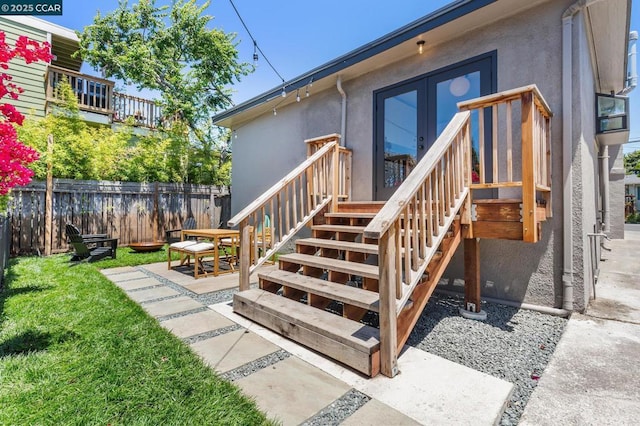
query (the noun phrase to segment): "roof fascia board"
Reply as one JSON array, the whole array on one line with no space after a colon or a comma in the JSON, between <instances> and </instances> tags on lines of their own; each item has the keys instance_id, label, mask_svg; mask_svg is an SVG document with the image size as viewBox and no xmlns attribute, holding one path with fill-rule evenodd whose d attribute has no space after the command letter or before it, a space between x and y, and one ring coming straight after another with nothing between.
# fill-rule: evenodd
<instances>
[{"instance_id":1,"label":"roof fascia board","mask_svg":"<svg viewBox=\"0 0 640 426\"><path fill-rule=\"evenodd\" d=\"M79 39L75 31L65 27L31 16L13 15L8 16L4 15L3 18L37 29L77 42L79 42Z\"/></svg>"},{"instance_id":2,"label":"roof fascia board","mask_svg":"<svg viewBox=\"0 0 640 426\"><path fill-rule=\"evenodd\" d=\"M344 69L394 47L408 40L452 21L497 1L498 0L458 0L394 31L299 76L285 83L284 86L291 91L304 87L313 79L314 82L339 72ZM279 97L283 86L278 86L241 104L214 116L213 120L214 124L241 112Z\"/></svg>"}]
</instances>

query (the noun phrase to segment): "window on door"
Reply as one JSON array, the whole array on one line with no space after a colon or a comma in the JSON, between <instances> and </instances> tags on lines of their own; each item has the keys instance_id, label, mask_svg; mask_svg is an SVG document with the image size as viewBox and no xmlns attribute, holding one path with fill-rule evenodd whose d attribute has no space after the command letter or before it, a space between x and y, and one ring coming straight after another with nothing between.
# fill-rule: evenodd
<instances>
[{"instance_id":1,"label":"window on door","mask_svg":"<svg viewBox=\"0 0 640 426\"><path fill-rule=\"evenodd\" d=\"M425 155L458 110L457 103L463 101L496 92L496 77L495 72L496 52L491 52L396 85L374 92L375 106L374 193L377 200L387 200L407 177L420 159ZM472 124L473 164L477 176L478 164L478 115L476 111L471 116ZM491 132L491 114L485 114L485 130ZM491 164L487 163L484 168L491 171Z\"/></svg>"}]
</instances>

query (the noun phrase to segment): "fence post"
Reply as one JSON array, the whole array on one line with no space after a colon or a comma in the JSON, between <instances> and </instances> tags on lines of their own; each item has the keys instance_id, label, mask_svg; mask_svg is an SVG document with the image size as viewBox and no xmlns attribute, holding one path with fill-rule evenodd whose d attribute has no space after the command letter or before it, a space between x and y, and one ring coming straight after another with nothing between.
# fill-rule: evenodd
<instances>
[{"instance_id":1,"label":"fence post","mask_svg":"<svg viewBox=\"0 0 640 426\"><path fill-rule=\"evenodd\" d=\"M53 151L53 135L49 134L47 138L47 176L45 198L45 212L44 255L46 256L50 256L52 252L52 229L53 213L52 209L53 187L52 163Z\"/></svg>"},{"instance_id":2,"label":"fence post","mask_svg":"<svg viewBox=\"0 0 640 426\"><path fill-rule=\"evenodd\" d=\"M339 168L339 146L337 142L335 142L332 159L332 189L331 212L338 212L339 191L340 187L339 182L339 175L340 177Z\"/></svg>"}]
</instances>

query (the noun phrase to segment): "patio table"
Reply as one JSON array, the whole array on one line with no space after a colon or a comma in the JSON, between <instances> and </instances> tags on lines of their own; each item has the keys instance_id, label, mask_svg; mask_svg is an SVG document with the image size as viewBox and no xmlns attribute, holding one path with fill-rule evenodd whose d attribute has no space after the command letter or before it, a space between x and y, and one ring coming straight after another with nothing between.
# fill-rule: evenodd
<instances>
[{"instance_id":1,"label":"patio table","mask_svg":"<svg viewBox=\"0 0 640 426\"><path fill-rule=\"evenodd\" d=\"M222 239L230 239L233 241L238 241L239 237L239 231L237 230L211 228L213 229L199 229L181 230L181 240L184 241L190 237L194 237L209 240L214 244L214 249L213 276L218 276L220 272L220 260L219 249ZM239 248L232 245L231 251ZM228 272L235 272L233 269Z\"/></svg>"}]
</instances>

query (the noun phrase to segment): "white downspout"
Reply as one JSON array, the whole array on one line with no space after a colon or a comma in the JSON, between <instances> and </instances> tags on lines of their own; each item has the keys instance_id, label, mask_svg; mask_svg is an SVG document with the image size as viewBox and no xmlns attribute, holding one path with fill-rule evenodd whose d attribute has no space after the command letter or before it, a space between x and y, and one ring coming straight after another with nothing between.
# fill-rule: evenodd
<instances>
[{"instance_id":1,"label":"white downspout","mask_svg":"<svg viewBox=\"0 0 640 426\"><path fill-rule=\"evenodd\" d=\"M338 75L337 80L337 89L340 94L342 98L341 109L341 128L340 132L341 136L341 145L346 148L346 114L347 100L347 96L345 92L342 87L342 80L340 75Z\"/></svg>"},{"instance_id":2,"label":"white downspout","mask_svg":"<svg viewBox=\"0 0 640 426\"><path fill-rule=\"evenodd\" d=\"M610 231L610 211L609 178L609 154L608 145L603 145L601 149L601 154L599 158L601 161L601 171L602 193L602 218L604 227L602 231L607 235Z\"/></svg>"},{"instance_id":3,"label":"white downspout","mask_svg":"<svg viewBox=\"0 0 640 426\"><path fill-rule=\"evenodd\" d=\"M572 129L573 121L572 112L573 104L572 100L573 96L572 85L573 81L572 52L572 32L573 28L572 21L573 17L580 9L583 2L579 1L566 10L562 17L562 100L563 158L563 270L562 279L563 285L562 306L564 310L573 311L573 229L572 214L573 206L572 199L573 191L572 168L573 134Z\"/></svg>"}]
</instances>

